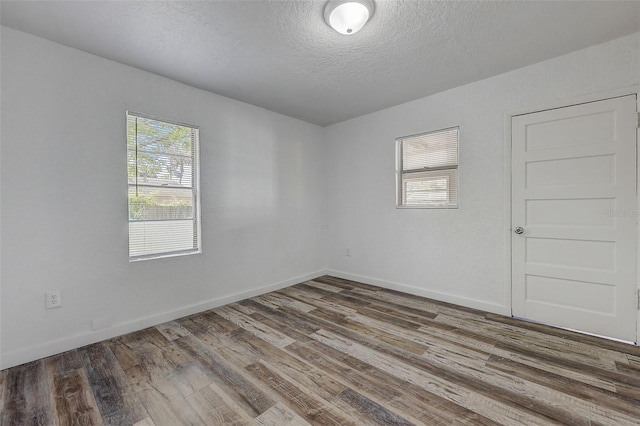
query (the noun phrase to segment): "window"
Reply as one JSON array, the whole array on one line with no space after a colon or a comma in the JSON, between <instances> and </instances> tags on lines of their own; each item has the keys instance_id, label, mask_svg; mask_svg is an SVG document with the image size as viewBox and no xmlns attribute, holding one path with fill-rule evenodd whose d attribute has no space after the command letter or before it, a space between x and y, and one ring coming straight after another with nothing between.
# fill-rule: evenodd
<instances>
[{"instance_id":1,"label":"window","mask_svg":"<svg viewBox=\"0 0 640 426\"><path fill-rule=\"evenodd\" d=\"M127 112L128 205L129 227L129 261L135 260L200 252L199 224L198 145L199 130L194 126L164 122Z\"/></svg>"},{"instance_id":2,"label":"window","mask_svg":"<svg viewBox=\"0 0 640 426\"><path fill-rule=\"evenodd\" d=\"M458 139L459 127L446 129L397 139L397 207L449 208L456 208L458 204L457 196L458 164Z\"/></svg>"}]
</instances>

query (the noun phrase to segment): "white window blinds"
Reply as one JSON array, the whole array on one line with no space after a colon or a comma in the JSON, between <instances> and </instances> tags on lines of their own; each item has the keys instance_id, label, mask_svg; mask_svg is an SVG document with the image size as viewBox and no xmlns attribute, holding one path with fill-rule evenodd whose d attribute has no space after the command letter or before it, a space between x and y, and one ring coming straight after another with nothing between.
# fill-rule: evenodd
<instances>
[{"instance_id":1,"label":"white window blinds","mask_svg":"<svg viewBox=\"0 0 640 426\"><path fill-rule=\"evenodd\" d=\"M128 204L129 208L129 260L136 260L155 257L195 253L200 252L199 219L198 161L197 153L199 133L196 127L163 122L132 113L127 113Z\"/></svg>"},{"instance_id":2,"label":"white window blinds","mask_svg":"<svg viewBox=\"0 0 640 426\"><path fill-rule=\"evenodd\" d=\"M397 139L397 181L398 187L397 206L456 208L458 204L458 139L459 127L441 130Z\"/></svg>"}]
</instances>

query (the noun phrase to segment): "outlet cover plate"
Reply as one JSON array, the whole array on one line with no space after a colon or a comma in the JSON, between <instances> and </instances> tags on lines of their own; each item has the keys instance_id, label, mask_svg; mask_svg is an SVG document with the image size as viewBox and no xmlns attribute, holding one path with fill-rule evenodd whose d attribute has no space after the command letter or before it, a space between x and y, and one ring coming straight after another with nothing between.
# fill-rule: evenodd
<instances>
[{"instance_id":1,"label":"outlet cover plate","mask_svg":"<svg viewBox=\"0 0 640 426\"><path fill-rule=\"evenodd\" d=\"M61 307L62 305L61 290L53 290L51 291L45 292L45 309L52 309Z\"/></svg>"}]
</instances>

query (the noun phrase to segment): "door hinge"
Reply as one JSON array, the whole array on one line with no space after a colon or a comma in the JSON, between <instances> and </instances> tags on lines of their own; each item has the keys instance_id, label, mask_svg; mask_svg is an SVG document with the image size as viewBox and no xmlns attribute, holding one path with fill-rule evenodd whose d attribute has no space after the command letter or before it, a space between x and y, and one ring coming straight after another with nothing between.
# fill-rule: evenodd
<instances>
[{"instance_id":1,"label":"door hinge","mask_svg":"<svg viewBox=\"0 0 640 426\"><path fill-rule=\"evenodd\" d=\"M640 128L640 112L638 112L637 115L637 128Z\"/></svg>"},{"instance_id":2,"label":"door hinge","mask_svg":"<svg viewBox=\"0 0 640 426\"><path fill-rule=\"evenodd\" d=\"M637 289L636 291L637 301L636 299L637 303L637 310L640 310L640 289Z\"/></svg>"}]
</instances>

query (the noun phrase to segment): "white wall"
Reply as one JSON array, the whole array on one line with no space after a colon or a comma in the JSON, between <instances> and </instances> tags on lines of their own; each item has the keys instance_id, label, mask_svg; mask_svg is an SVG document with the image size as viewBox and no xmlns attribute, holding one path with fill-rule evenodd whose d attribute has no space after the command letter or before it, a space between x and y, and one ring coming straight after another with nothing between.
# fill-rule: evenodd
<instances>
[{"instance_id":1,"label":"white wall","mask_svg":"<svg viewBox=\"0 0 640 426\"><path fill-rule=\"evenodd\" d=\"M587 94L640 83L640 33L621 39L352 120L324 129L2 27L1 40L1 227L1 364L4 368L320 275L328 268L330 273L497 312L508 313L505 242L509 219L505 214L504 159L504 125L507 112L532 105L552 103ZM201 127L201 167L203 254L176 258L128 263L127 234L125 110L193 124ZM459 210L395 209L394 141L397 137L457 125L461 126ZM44 311L44 291L58 288L63 290L63 308ZM114 327L92 333L90 319L113 315Z\"/></svg>"},{"instance_id":2,"label":"white wall","mask_svg":"<svg viewBox=\"0 0 640 426\"><path fill-rule=\"evenodd\" d=\"M640 82L640 33L401 105L334 125L326 129L328 180L328 222L329 272L335 275L381 285L504 314L510 314L509 283L504 275L510 268L506 244L510 219L504 211L508 193L505 187L505 115L512 111L533 105L552 104L578 96L635 85ZM395 137L460 125L459 210L395 209ZM345 256L348 247L352 256Z\"/></svg>"},{"instance_id":3,"label":"white wall","mask_svg":"<svg viewBox=\"0 0 640 426\"><path fill-rule=\"evenodd\" d=\"M324 195L323 128L200 90L123 65L2 27L1 40L1 184L2 285L1 298L3 368L195 312L272 288L288 285L322 274L326 265L323 220ZM128 263L125 110L200 126L203 254L183 257ZM44 291L62 288L63 308L44 310ZM92 333L91 319L112 315L114 327Z\"/></svg>"}]
</instances>

